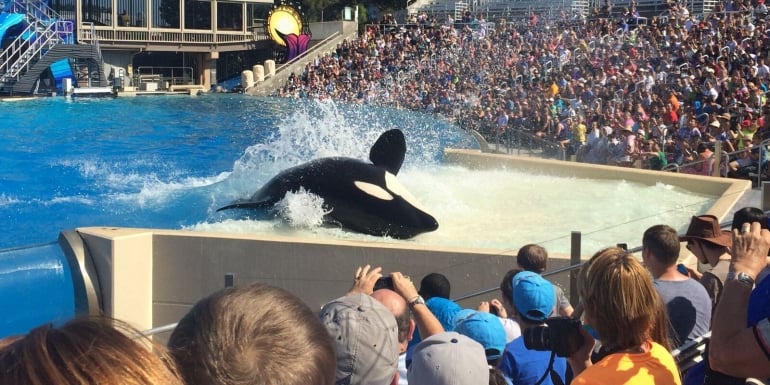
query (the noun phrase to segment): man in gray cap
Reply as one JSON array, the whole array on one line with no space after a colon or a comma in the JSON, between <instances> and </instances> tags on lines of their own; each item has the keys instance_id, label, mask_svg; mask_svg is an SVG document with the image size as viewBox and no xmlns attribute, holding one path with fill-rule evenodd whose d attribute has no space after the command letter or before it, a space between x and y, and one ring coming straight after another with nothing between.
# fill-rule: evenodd
<instances>
[{"instance_id":1,"label":"man in gray cap","mask_svg":"<svg viewBox=\"0 0 770 385\"><path fill-rule=\"evenodd\" d=\"M395 317L385 306L367 294L353 292L325 304L318 315L334 341L337 361L335 385L387 385L392 383L396 377L396 372L399 354L398 327Z\"/></svg>"},{"instance_id":2,"label":"man in gray cap","mask_svg":"<svg viewBox=\"0 0 770 385\"><path fill-rule=\"evenodd\" d=\"M319 316L334 341L337 360L336 385L377 385L394 384L398 383L397 367L399 356L403 349L399 341L399 328L393 309L389 309L390 301L379 302L388 298L379 294L376 299L371 296L376 282L383 276L380 267L373 268L367 265L357 268L353 286L346 295L324 305ZM416 324L420 326L426 336L443 332L441 325L426 306L410 279L399 272L394 272L390 274L393 285L393 291L401 296L410 310ZM414 330L414 326L401 327L408 333Z\"/></svg>"},{"instance_id":3,"label":"man in gray cap","mask_svg":"<svg viewBox=\"0 0 770 385\"><path fill-rule=\"evenodd\" d=\"M489 368L483 346L472 339L456 332L445 332L430 336L418 344L415 350L411 366L408 371L408 380L410 384L429 385L477 384L489 384Z\"/></svg>"}]
</instances>

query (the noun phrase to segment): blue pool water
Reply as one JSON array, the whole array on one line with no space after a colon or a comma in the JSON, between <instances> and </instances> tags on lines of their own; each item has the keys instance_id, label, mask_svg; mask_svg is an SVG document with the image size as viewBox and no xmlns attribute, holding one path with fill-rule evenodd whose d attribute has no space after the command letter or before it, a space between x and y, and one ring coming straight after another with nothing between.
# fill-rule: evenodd
<instances>
[{"instance_id":1,"label":"blue pool water","mask_svg":"<svg viewBox=\"0 0 770 385\"><path fill-rule=\"evenodd\" d=\"M110 226L164 228L227 232L265 232L375 241L384 240L319 226L317 210L301 202L284 219L254 220L237 211L215 212L218 207L251 194L278 171L321 156L348 156L366 160L369 148L383 130L402 127L407 139L407 156L398 178L439 221L440 229L408 241L445 246L514 249L531 242L542 243L553 252L568 252L570 231L583 231L585 254L621 241L638 246L642 230L653 224L668 223L682 230L692 214L701 213L713 203L713 198L663 185L644 187L624 182L579 180L505 171L473 171L440 164L444 147L474 148L478 146L469 135L452 125L424 114L377 108L230 95L188 96L71 100L55 98L0 103L0 135L4 142L0 154L0 249L55 240L60 230L86 226Z\"/></svg>"},{"instance_id":2,"label":"blue pool water","mask_svg":"<svg viewBox=\"0 0 770 385\"><path fill-rule=\"evenodd\" d=\"M320 111L324 106L233 95L206 95L201 97L154 97L68 100L63 98L51 98L0 104L0 136L4 141L0 156L0 248L55 240L60 230L83 226L116 226L180 228L215 219L213 210L241 194L253 193L257 179L268 177L284 166L319 156L334 155L365 157L371 140L384 130L408 125L420 131L420 136L408 135L411 149L406 160L420 158L421 163L438 161L442 145L472 143L460 130L413 114L397 113L379 113L373 109L354 108ZM313 143L336 130L347 136L344 148L335 148L335 142ZM324 116L337 122L340 127L324 131L313 128L325 123L311 116ZM244 179L242 189L230 185L225 179L234 171ZM272 142L274 146L261 148L252 145ZM419 142L427 138L435 142L423 145ZM285 130L283 141L274 138Z\"/></svg>"}]
</instances>

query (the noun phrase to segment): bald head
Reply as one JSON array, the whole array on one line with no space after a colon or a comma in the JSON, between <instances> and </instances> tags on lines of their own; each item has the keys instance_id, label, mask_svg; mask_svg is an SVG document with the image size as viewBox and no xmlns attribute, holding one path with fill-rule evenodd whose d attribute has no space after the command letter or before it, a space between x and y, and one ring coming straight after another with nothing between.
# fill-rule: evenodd
<instances>
[{"instance_id":1,"label":"bald head","mask_svg":"<svg viewBox=\"0 0 770 385\"><path fill-rule=\"evenodd\" d=\"M414 328L409 309L405 299L400 295L394 291L389 289L381 289L373 292L371 296L386 307L396 317L398 328L398 339L404 351L408 342L411 338Z\"/></svg>"}]
</instances>

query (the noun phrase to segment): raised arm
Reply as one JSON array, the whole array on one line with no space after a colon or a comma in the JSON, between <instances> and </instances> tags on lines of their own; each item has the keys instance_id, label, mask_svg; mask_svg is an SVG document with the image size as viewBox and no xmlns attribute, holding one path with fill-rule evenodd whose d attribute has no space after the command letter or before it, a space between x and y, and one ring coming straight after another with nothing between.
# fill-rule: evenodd
<instances>
[{"instance_id":1,"label":"raised arm","mask_svg":"<svg viewBox=\"0 0 770 385\"><path fill-rule=\"evenodd\" d=\"M755 222L750 225L745 223L741 230L733 229L733 249L729 275L723 289L722 296L716 308L712 325L712 334L709 351L709 360L712 368L728 375L739 377L770 377L770 319L766 318L754 327L746 327L749 299L755 278L766 265L766 258L770 244L770 231L761 229L760 223Z\"/></svg>"}]
</instances>

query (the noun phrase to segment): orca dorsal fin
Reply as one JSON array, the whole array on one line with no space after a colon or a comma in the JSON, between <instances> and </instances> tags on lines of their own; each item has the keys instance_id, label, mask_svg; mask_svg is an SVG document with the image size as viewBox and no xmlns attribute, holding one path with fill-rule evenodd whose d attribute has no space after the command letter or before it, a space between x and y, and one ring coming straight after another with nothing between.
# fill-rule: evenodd
<instances>
[{"instance_id":1,"label":"orca dorsal fin","mask_svg":"<svg viewBox=\"0 0 770 385\"><path fill-rule=\"evenodd\" d=\"M392 174L397 175L404 160L406 151L406 145L404 135L400 129L392 129L382 134L371 148L369 156L371 162L375 165L384 168Z\"/></svg>"}]
</instances>

